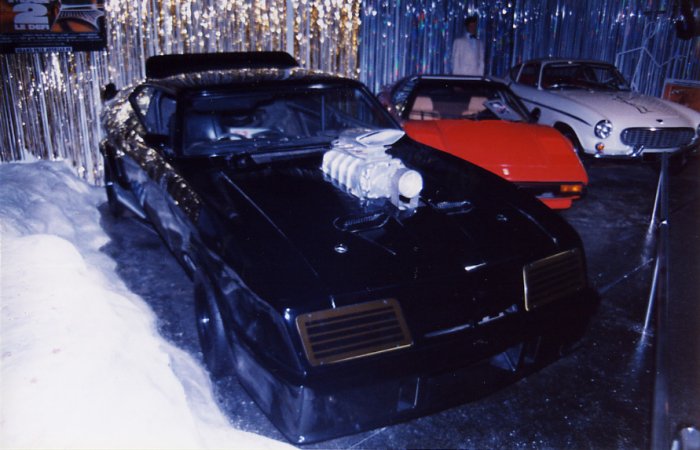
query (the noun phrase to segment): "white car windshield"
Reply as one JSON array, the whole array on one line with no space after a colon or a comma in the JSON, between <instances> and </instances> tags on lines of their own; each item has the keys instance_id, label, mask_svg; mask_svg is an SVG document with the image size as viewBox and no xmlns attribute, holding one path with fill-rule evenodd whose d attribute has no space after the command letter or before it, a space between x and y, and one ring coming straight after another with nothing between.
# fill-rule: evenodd
<instances>
[{"instance_id":1,"label":"white car windshield","mask_svg":"<svg viewBox=\"0 0 700 450\"><path fill-rule=\"evenodd\" d=\"M618 91L629 90L629 86L625 79L614 66L608 64L576 62L565 62L548 64L544 68L541 83L541 87L545 89L585 89Z\"/></svg>"}]
</instances>

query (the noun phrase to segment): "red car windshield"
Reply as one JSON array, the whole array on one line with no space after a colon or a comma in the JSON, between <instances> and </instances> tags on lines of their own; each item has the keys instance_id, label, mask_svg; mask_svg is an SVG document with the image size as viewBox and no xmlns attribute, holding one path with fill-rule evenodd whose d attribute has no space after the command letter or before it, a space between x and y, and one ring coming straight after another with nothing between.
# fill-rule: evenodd
<instances>
[{"instance_id":1,"label":"red car windshield","mask_svg":"<svg viewBox=\"0 0 700 450\"><path fill-rule=\"evenodd\" d=\"M430 79L421 81L414 89L409 101L405 119L414 120L456 119L491 120L528 121L528 115L524 106L505 86L496 83L478 80L470 80Z\"/></svg>"}]
</instances>

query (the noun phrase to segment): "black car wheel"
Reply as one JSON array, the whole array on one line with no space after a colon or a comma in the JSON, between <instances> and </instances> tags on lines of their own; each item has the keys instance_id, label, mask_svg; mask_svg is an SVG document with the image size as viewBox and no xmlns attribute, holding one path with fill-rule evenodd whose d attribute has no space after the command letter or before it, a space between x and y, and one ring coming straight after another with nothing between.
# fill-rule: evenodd
<instances>
[{"instance_id":1,"label":"black car wheel","mask_svg":"<svg viewBox=\"0 0 700 450\"><path fill-rule=\"evenodd\" d=\"M125 211L124 207L117 198L116 189L114 185L116 182L114 175L113 175L111 166L105 161L104 168L105 166L105 171L104 175L105 181L105 189L107 197L108 204L110 212L114 217L119 217L123 216Z\"/></svg>"},{"instance_id":2,"label":"black car wheel","mask_svg":"<svg viewBox=\"0 0 700 450\"><path fill-rule=\"evenodd\" d=\"M205 363L211 375L215 379L232 374L234 367L231 348L227 340L221 317L215 300L210 290L199 278L195 283L195 311L197 330Z\"/></svg>"}]
</instances>

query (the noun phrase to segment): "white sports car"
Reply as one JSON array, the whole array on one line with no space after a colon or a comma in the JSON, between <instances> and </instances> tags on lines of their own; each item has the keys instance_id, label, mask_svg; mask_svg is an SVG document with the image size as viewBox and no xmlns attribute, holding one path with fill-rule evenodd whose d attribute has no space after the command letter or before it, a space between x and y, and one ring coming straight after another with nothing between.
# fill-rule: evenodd
<instances>
[{"instance_id":1,"label":"white sports car","mask_svg":"<svg viewBox=\"0 0 700 450\"><path fill-rule=\"evenodd\" d=\"M525 62L512 68L509 75L511 89L522 99L530 110L540 109L539 123L553 126L570 139L578 151L598 157L636 157L646 153L671 152L696 146L700 143L700 113L678 104L632 91L622 75L613 65L604 62L594 61L551 59L539 59Z\"/></svg>"}]
</instances>

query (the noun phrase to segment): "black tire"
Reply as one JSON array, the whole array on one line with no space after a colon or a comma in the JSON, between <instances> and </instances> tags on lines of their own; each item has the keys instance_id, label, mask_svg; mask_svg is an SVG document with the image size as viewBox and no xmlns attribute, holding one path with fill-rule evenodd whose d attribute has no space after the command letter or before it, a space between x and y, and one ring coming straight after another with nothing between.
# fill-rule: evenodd
<instances>
[{"instance_id":1,"label":"black tire","mask_svg":"<svg viewBox=\"0 0 700 450\"><path fill-rule=\"evenodd\" d=\"M233 354L227 339L221 316L215 299L209 288L200 276L196 276L194 297L196 325L205 364L210 373L212 378L216 380L228 375L232 375L234 371Z\"/></svg>"},{"instance_id":2,"label":"black tire","mask_svg":"<svg viewBox=\"0 0 700 450\"><path fill-rule=\"evenodd\" d=\"M105 171L104 175L105 181L105 189L110 212L113 216L118 218L124 216L125 212L125 208L118 200L114 185L116 182L114 175L113 175L111 166L105 161L104 167Z\"/></svg>"}]
</instances>

